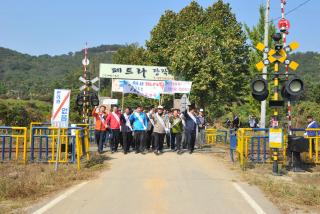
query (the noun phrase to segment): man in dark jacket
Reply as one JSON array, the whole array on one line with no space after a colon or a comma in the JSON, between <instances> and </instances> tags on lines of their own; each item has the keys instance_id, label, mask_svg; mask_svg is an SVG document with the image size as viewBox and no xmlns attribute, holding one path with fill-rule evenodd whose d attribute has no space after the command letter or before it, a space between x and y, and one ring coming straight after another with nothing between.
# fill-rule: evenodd
<instances>
[{"instance_id":1,"label":"man in dark jacket","mask_svg":"<svg viewBox=\"0 0 320 214\"><path fill-rule=\"evenodd\" d=\"M196 140L198 131L198 126L200 123L200 122L195 113L195 108L194 106L190 106L189 109L189 111L186 110L183 114L183 116L185 120L185 126L186 140L188 147L190 155L191 154L193 153Z\"/></svg>"},{"instance_id":2,"label":"man in dark jacket","mask_svg":"<svg viewBox=\"0 0 320 214\"><path fill-rule=\"evenodd\" d=\"M133 129L132 127L129 119L131 114L131 110L128 106L125 110L125 111L121 116L122 124L121 128L122 132L123 146L123 150L124 154L127 154L129 152L130 146L131 145L133 144L133 137L132 133Z\"/></svg>"}]
</instances>

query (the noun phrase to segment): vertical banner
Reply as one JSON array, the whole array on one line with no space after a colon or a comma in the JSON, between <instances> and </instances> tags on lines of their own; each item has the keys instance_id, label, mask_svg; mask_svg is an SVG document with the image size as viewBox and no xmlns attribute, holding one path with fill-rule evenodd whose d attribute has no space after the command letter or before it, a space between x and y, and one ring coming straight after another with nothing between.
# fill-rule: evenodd
<instances>
[{"instance_id":1,"label":"vertical banner","mask_svg":"<svg viewBox=\"0 0 320 214\"><path fill-rule=\"evenodd\" d=\"M51 120L51 126L55 127L66 128L68 127L69 121L70 98L71 90L63 89L62 89L55 89L54 92L53 108Z\"/></svg>"}]
</instances>

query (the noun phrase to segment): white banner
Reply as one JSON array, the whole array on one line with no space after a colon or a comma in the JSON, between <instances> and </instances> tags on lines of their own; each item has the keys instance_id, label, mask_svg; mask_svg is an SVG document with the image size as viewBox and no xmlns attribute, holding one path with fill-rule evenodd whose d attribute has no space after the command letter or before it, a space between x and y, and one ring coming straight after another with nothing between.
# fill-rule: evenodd
<instances>
[{"instance_id":1,"label":"white banner","mask_svg":"<svg viewBox=\"0 0 320 214\"><path fill-rule=\"evenodd\" d=\"M180 81L170 80L166 80L164 81L147 81L150 82L155 82L160 83L158 82L163 82L164 87L163 88L161 87L157 89L162 90L158 92L160 93L163 94L174 94L176 93L189 94L191 90L192 84L192 82L190 81ZM115 92L123 92L123 88L124 80L118 79L113 79L112 82L112 91ZM126 80L129 81L131 80Z\"/></svg>"},{"instance_id":2,"label":"white banner","mask_svg":"<svg viewBox=\"0 0 320 214\"><path fill-rule=\"evenodd\" d=\"M169 74L167 67L152 66L136 65L132 65L112 64L100 64L99 75L100 78L124 79L130 79L151 80L173 80L174 78L173 76Z\"/></svg>"},{"instance_id":3,"label":"white banner","mask_svg":"<svg viewBox=\"0 0 320 214\"><path fill-rule=\"evenodd\" d=\"M71 90L63 89L55 89L54 92L53 108L51 120L51 126L56 127L67 128L69 123L69 116L70 102L70 98Z\"/></svg>"},{"instance_id":4,"label":"white banner","mask_svg":"<svg viewBox=\"0 0 320 214\"><path fill-rule=\"evenodd\" d=\"M160 95L164 88L164 82L162 81L154 81L136 80L122 80L121 82L123 81L123 92L126 93L131 93L135 94L149 98L154 99L160 99Z\"/></svg>"},{"instance_id":5,"label":"white banner","mask_svg":"<svg viewBox=\"0 0 320 214\"><path fill-rule=\"evenodd\" d=\"M123 81L125 80L117 79L112 79L112 91L115 92L123 92Z\"/></svg>"},{"instance_id":6,"label":"white banner","mask_svg":"<svg viewBox=\"0 0 320 214\"><path fill-rule=\"evenodd\" d=\"M101 98L101 103L104 105L117 105L118 103L118 99L104 98L102 100Z\"/></svg>"},{"instance_id":7,"label":"white banner","mask_svg":"<svg viewBox=\"0 0 320 214\"><path fill-rule=\"evenodd\" d=\"M192 82L190 81L183 81L169 80L165 80L164 94L177 94L175 93L189 94L191 90Z\"/></svg>"}]
</instances>

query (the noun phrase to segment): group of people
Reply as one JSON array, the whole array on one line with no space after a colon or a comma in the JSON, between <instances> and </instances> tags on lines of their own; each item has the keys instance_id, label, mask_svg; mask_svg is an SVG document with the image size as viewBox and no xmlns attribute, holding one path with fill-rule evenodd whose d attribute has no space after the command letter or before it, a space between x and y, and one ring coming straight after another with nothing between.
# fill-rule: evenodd
<instances>
[{"instance_id":1,"label":"group of people","mask_svg":"<svg viewBox=\"0 0 320 214\"><path fill-rule=\"evenodd\" d=\"M109 139L111 153L117 152L119 146L121 144L124 154L130 153L131 149L137 153L145 154L149 151L153 151L157 155L163 153L164 145L166 141L167 147L179 154L183 154L183 149L188 149L190 154L192 154L197 140L200 146L205 143L205 129L206 123L203 110L202 108L198 113L196 107L190 106L188 110L182 112L178 109L173 109L170 111L164 109L162 105L156 108L144 109L140 104L133 112L131 108L127 107L123 113L118 108L115 104L108 113L106 106L102 105L99 107L94 107L92 114L95 118L95 141L97 145L99 154L103 152L104 146Z\"/></svg>"}]
</instances>

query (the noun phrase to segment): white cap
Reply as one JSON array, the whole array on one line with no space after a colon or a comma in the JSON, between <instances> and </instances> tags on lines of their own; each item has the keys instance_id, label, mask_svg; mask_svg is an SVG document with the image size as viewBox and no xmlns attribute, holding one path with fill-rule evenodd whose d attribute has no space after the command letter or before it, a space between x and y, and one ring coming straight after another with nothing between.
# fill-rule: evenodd
<instances>
[{"instance_id":1,"label":"white cap","mask_svg":"<svg viewBox=\"0 0 320 214\"><path fill-rule=\"evenodd\" d=\"M163 109L163 106L160 105L156 108L159 109Z\"/></svg>"},{"instance_id":2,"label":"white cap","mask_svg":"<svg viewBox=\"0 0 320 214\"><path fill-rule=\"evenodd\" d=\"M203 112L205 110L201 109L200 108L200 112Z\"/></svg>"}]
</instances>

